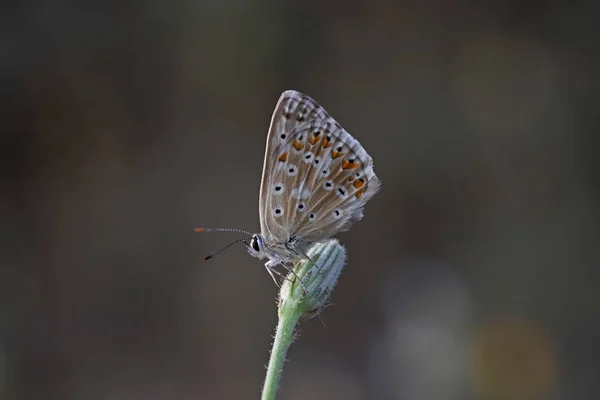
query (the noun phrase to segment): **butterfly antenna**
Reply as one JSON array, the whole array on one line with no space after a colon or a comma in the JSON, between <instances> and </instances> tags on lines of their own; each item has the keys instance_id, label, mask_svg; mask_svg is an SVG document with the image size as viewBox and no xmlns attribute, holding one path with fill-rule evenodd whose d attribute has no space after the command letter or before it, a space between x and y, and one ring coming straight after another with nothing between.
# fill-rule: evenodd
<instances>
[{"instance_id":1,"label":"butterfly antenna","mask_svg":"<svg viewBox=\"0 0 600 400\"><path fill-rule=\"evenodd\" d=\"M236 240L223 247L222 248L207 256L203 259L204 262L212 258L217 254L238 243L243 241L243 242L247 244L246 241L247 238L245 237Z\"/></svg>"},{"instance_id":2,"label":"butterfly antenna","mask_svg":"<svg viewBox=\"0 0 600 400\"><path fill-rule=\"evenodd\" d=\"M193 230L196 232L233 232L244 233L252 237L253 233L241 229L229 228L204 228L200 227Z\"/></svg>"}]
</instances>

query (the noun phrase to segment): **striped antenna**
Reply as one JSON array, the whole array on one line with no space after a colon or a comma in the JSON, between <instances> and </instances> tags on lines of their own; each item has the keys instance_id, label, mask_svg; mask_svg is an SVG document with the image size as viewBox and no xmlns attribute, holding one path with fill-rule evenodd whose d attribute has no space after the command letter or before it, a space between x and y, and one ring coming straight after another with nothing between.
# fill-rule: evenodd
<instances>
[{"instance_id":1,"label":"striped antenna","mask_svg":"<svg viewBox=\"0 0 600 400\"><path fill-rule=\"evenodd\" d=\"M231 228L200 228L202 227L193 229L196 232L234 232L243 233L252 236L253 234L247 231L239 229ZM225 246L211 254L207 256L202 260L205 262L212 258L219 253L236 244L243 241L248 247L248 243L246 241L246 237L237 239Z\"/></svg>"},{"instance_id":2,"label":"striped antenna","mask_svg":"<svg viewBox=\"0 0 600 400\"><path fill-rule=\"evenodd\" d=\"M204 228L200 227L193 230L196 232L235 232L244 233L251 236L254 234L252 233L244 230L232 228Z\"/></svg>"}]
</instances>

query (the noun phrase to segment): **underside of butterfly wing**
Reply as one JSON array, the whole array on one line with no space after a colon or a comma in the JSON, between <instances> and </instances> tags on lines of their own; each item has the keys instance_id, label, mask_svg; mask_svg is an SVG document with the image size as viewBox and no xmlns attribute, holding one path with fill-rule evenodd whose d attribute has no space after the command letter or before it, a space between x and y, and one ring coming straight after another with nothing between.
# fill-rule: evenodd
<instances>
[{"instance_id":1,"label":"underside of butterfly wing","mask_svg":"<svg viewBox=\"0 0 600 400\"><path fill-rule=\"evenodd\" d=\"M372 160L359 142L340 126L321 106L308 96L295 91L287 91L282 94L273 116L268 137L260 196L261 230L267 241L273 244L294 240L306 243L321 241L349 228L353 223L361 218L364 205L379 190L380 182L374 172Z\"/></svg>"}]
</instances>

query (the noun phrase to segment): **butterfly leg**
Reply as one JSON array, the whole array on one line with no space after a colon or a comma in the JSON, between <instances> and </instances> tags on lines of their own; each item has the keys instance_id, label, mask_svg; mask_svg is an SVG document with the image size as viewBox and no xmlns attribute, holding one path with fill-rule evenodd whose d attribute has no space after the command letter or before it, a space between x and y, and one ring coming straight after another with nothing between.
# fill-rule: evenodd
<instances>
[{"instance_id":1,"label":"butterfly leg","mask_svg":"<svg viewBox=\"0 0 600 400\"><path fill-rule=\"evenodd\" d=\"M276 274L284 279L284 280L287 279L285 276L275 269L275 267L281 262L278 259L272 260L271 259L265 263L265 267L275 283L278 287L279 288L281 288L280 284L277 281L274 274Z\"/></svg>"},{"instance_id":2,"label":"butterfly leg","mask_svg":"<svg viewBox=\"0 0 600 400\"><path fill-rule=\"evenodd\" d=\"M278 287L281 288L274 275L275 273L281 277L285 280L292 282L294 282L275 269L276 265L281 265L289 272L294 275L295 278L299 281L303 288L305 294L307 293L307 289L302 281L298 276L293 269L293 264L290 266L286 265L284 261L277 259L273 259L275 260L270 260L265 263L265 267Z\"/></svg>"},{"instance_id":3,"label":"butterfly leg","mask_svg":"<svg viewBox=\"0 0 600 400\"><path fill-rule=\"evenodd\" d=\"M278 288L281 288L280 284L277 281L274 275L274 272L280 275L278 272L268 267L266 267L267 270L269 274L272 278L274 282Z\"/></svg>"},{"instance_id":4,"label":"butterfly leg","mask_svg":"<svg viewBox=\"0 0 600 400\"><path fill-rule=\"evenodd\" d=\"M319 270L321 269L319 265L314 262L311 257L310 257L305 253L303 251L299 251L302 256L303 256L310 261L317 270ZM312 268L307 274L309 277L312 272Z\"/></svg>"},{"instance_id":5,"label":"butterfly leg","mask_svg":"<svg viewBox=\"0 0 600 400\"><path fill-rule=\"evenodd\" d=\"M291 263L291 266L286 265L285 262L281 261L280 264L289 272L294 275L294 276L302 286L303 288L304 294L307 294L308 292L302 280L295 272L293 269L293 263Z\"/></svg>"}]
</instances>

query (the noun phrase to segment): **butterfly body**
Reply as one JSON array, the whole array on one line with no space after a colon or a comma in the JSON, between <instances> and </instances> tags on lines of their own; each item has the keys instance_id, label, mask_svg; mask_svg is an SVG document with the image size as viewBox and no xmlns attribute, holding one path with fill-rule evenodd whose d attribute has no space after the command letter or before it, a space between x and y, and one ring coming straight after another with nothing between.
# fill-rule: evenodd
<instances>
[{"instance_id":1,"label":"butterfly body","mask_svg":"<svg viewBox=\"0 0 600 400\"><path fill-rule=\"evenodd\" d=\"M311 244L324 241L338 233L349 229L352 224L362 218L364 205L380 189L380 182L374 172L372 159L357 140L353 137L313 99L297 91L288 90L281 95L272 117L268 135L260 190L259 207L261 233L253 235L247 247L250 254L256 257L269 259L265 265L271 275L275 266L307 258L306 253Z\"/></svg>"}]
</instances>

